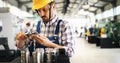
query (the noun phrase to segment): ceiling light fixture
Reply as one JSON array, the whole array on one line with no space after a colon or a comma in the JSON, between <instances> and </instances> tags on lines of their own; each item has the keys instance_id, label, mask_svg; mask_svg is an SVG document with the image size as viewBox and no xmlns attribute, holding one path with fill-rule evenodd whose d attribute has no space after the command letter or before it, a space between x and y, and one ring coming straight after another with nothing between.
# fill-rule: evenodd
<instances>
[{"instance_id":1,"label":"ceiling light fixture","mask_svg":"<svg viewBox=\"0 0 120 63\"><path fill-rule=\"evenodd\" d=\"M81 7L84 9L88 9L90 6L88 2L88 1Z\"/></svg>"}]
</instances>

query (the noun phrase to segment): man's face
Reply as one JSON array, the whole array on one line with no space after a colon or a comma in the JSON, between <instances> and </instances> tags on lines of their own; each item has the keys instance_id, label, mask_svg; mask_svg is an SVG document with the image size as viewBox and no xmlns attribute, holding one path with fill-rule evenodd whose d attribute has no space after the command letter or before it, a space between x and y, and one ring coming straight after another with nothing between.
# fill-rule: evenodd
<instances>
[{"instance_id":1,"label":"man's face","mask_svg":"<svg viewBox=\"0 0 120 63\"><path fill-rule=\"evenodd\" d=\"M50 10L50 5L47 5L42 8L38 9L38 12L41 17L43 21L44 22L48 22L49 20L49 15L50 11L49 8ZM51 7L51 18L53 15L53 7Z\"/></svg>"}]
</instances>

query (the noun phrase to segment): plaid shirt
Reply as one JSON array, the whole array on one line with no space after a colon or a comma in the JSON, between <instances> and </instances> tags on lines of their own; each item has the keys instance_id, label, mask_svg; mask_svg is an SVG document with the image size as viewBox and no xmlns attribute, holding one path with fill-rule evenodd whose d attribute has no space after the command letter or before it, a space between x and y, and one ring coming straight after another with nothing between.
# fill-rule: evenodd
<instances>
[{"instance_id":1,"label":"plaid shirt","mask_svg":"<svg viewBox=\"0 0 120 63\"><path fill-rule=\"evenodd\" d=\"M73 46L74 48L74 39L72 29L68 23L67 21L61 21L59 27L60 27L59 30L59 34L58 34L60 45L65 46L67 53L68 51L69 56L71 56L72 55L74 51ZM47 23L43 23L42 21L41 26L41 34L42 34L47 37L54 36L55 34L56 25L57 25L59 18L56 16L53 20Z\"/></svg>"}]
</instances>

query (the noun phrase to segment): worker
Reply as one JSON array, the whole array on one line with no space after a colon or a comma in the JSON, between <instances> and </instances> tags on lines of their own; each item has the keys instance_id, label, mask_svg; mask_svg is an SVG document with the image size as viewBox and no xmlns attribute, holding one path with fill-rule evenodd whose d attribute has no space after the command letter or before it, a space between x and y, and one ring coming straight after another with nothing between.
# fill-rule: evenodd
<instances>
[{"instance_id":1,"label":"worker","mask_svg":"<svg viewBox=\"0 0 120 63\"><path fill-rule=\"evenodd\" d=\"M36 35L32 35L32 37L36 42L37 46L36 44L36 48L41 48L41 45L45 47L54 48L65 48L65 49L67 52L70 58L73 55L74 51L74 41L73 32L71 27L68 22L64 20L59 18L57 15L56 10L56 6L54 1L52 0L33 0L33 5L32 9L38 13L38 14L42 19L40 26L39 24L40 30L39 36L38 34ZM18 48L22 48L24 45L24 43L27 38L24 32L21 32L16 35L16 39L18 40L17 45Z\"/></svg>"}]
</instances>

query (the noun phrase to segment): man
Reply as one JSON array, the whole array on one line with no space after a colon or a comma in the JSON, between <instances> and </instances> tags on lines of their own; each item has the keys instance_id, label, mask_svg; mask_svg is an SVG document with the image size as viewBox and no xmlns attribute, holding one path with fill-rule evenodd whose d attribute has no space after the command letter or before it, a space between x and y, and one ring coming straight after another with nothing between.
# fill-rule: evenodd
<instances>
[{"instance_id":1,"label":"man","mask_svg":"<svg viewBox=\"0 0 120 63\"><path fill-rule=\"evenodd\" d=\"M32 9L35 10L42 19L42 21L40 27L41 27L40 34L38 35L32 35L32 37L36 42L37 43L43 46L53 48L65 48L69 55L70 56L72 55L74 51L73 46L74 48L74 43L73 34L72 30L68 23L69 22L67 22L63 20L59 19L56 13L56 9L55 2L52 0L33 0L33 5ZM27 38L28 37L26 37L24 32L19 32L21 33L17 34L16 38L18 41L17 46L18 48L22 48L24 45L24 43ZM57 29L57 33L56 31ZM39 49L39 46L38 47Z\"/></svg>"}]
</instances>

